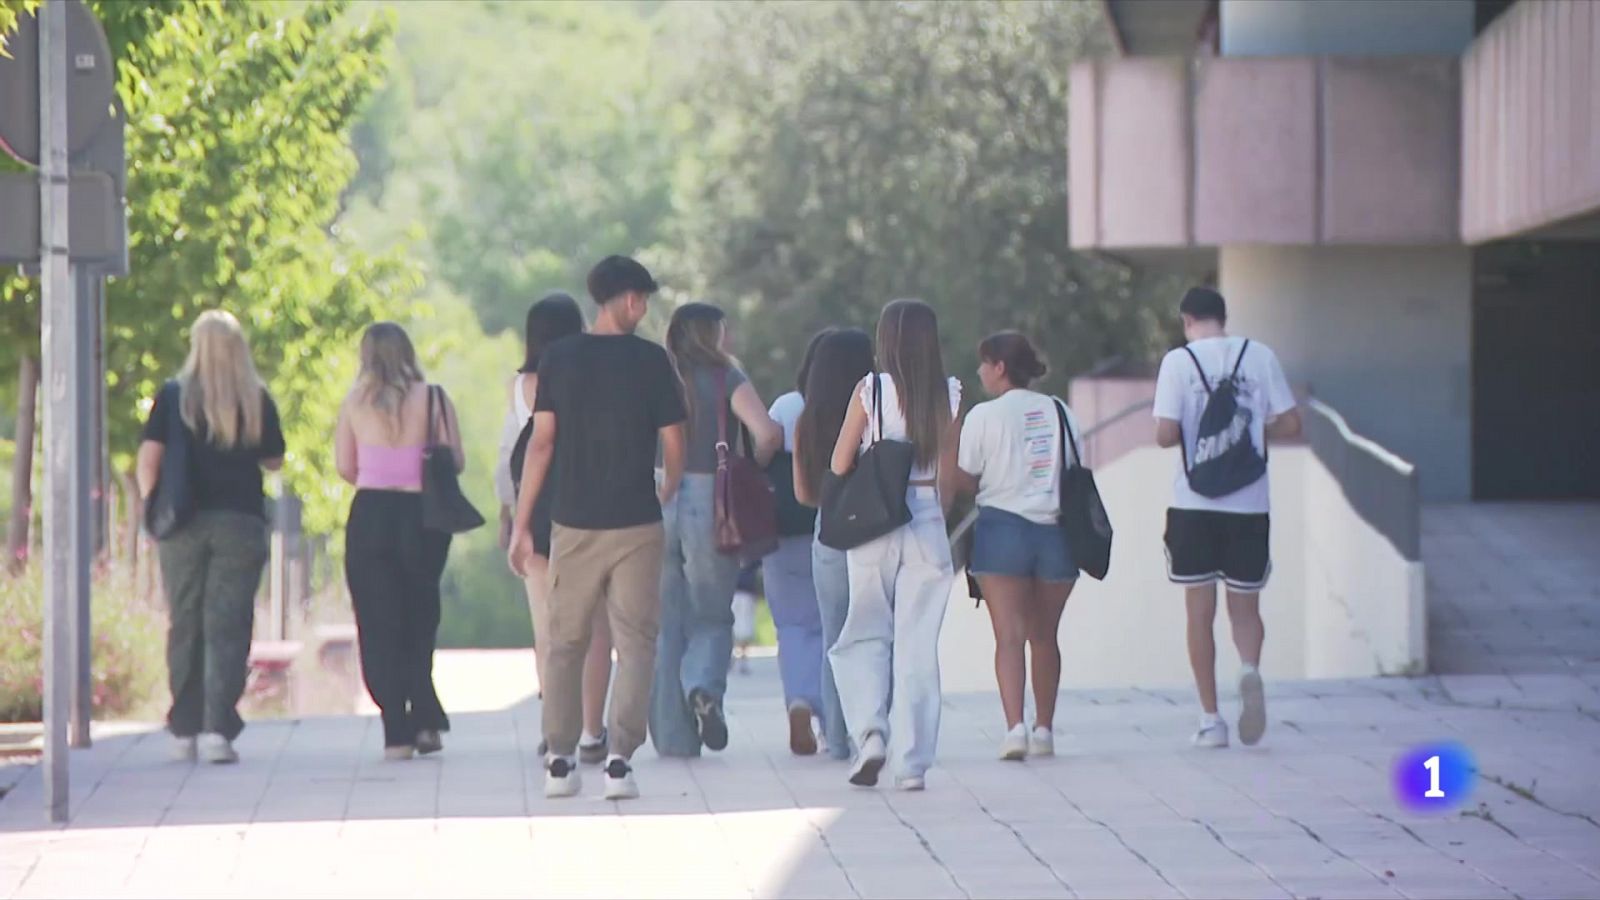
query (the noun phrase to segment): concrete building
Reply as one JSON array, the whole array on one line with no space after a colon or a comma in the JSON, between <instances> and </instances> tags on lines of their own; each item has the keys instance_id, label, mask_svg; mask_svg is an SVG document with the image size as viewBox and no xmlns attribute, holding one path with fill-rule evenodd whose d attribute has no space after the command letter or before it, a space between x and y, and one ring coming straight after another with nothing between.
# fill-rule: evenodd
<instances>
[{"instance_id":1,"label":"concrete building","mask_svg":"<svg viewBox=\"0 0 1600 900\"><path fill-rule=\"evenodd\" d=\"M1600 231L1600 3L1570 0L1104 0L1119 54L1076 66L1071 82L1071 240L1075 248L1139 260L1178 261L1210 276L1230 301L1234 328L1274 345L1294 379L1342 413L1355 430L1417 465L1423 499L1434 501L1600 498L1600 467L1584 462L1583 450L1600 444Z\"/></svg>"},{"instance_id":2,"label":"concrete building","mask_svg":"<svg viewBox=\"0 0 1600 900\"><path fill-rule=\"evenodd\" d=\"M1600 468L1583 457L1600 442L1600 1L1552 0L1101 0L1117 52L1074 66L1070 88L1070 240L1075 248L1135 262L1182 266L1228 296L1233 329L1274 346L1294 383L1308 390L1307 445L1273 449L1273 577L1261 600L1270 635L1261 667L1270 680L1476 670L1489 637L1556 666L1582 665L1594 652L1562 638L1594 614L1594 587L1582 566L1553 552L1553 537L1600 520L1600 491ZM1084 442L1117 533L1110 578L1080 581L1063 619L1066 686L1188 685L1181 602L1165 578L1160 536L1176 455L1150 446L1149 380L1095 377L1073 384L1072 402L1090 431ZM992 682L987 621L969 602L952 604L943 639L946 690L977 690ZM1218 647L1230 646L1220 616Z\"/></svg>"}]
</instances>

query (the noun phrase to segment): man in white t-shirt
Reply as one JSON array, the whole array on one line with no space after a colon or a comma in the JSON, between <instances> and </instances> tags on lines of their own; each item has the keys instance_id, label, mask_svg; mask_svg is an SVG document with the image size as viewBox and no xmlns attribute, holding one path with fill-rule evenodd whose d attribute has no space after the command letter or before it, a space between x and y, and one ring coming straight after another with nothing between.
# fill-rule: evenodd
<instances>
[{"instance_id":1,"label":"man in white t-shirt","mask_svg":"<svg viewBox=\"0 0 1600 900\"><path fill-rule=\"evenodd\" d=\"M1158 445L1181 448L1165 539L1170 580L1186 587L1188 649L1203 712L1194 745L1226 748L1229 730L1218 714L1213 630L1217 581L1225 583L1234 641L1242 662L1240 689L1243 708L1238 724L1241 741L1250 746L1259 741L1265 729L1264 693L1258 668L1264 636L1258 597L1270 574L1269 484L1265 464L1268 441L1292 438L1301 431L1296 401L1275 353L1262 343L1227 335L1225 298L1212 289L1196 287L1186 292L1179 305L1187 346L1169 352L1160 367L1154 403ZM1220 430L1212 430L1215 414L1202 425L1207 406L1225 396L1229 382L1237 405ZM1231 467L1231 472L1216 478L1219 464ZM1216 485L1234 486L1223 494Z\"/></svg>"}]
</instances>

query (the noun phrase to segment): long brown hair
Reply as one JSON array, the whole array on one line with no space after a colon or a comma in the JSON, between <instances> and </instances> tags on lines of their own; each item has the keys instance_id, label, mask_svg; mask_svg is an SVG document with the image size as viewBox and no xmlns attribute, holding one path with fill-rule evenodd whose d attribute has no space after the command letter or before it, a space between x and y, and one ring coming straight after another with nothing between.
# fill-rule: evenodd
<instances>
[{"instance_id":1,"label":"long brown hair","mask_svg":"<svg viewBox=\"0 0 1600 900\"><path fill-rule=\"evenodd\" d=\"M220 448L253 447L260 444L263 429L265 386L256 369L242 328L234 316L222 310L209 310L200 315L191 331L191 350L177 379L180 386L180 415L191 431L199 435L203 424L207 441Z\"/></svg>"},{"instance_id":2,"label":"long brown hair","mask_svg":"<svg viewBox=\"0 0 1600 900\"><path fill-rule=\"evenodd\" d=\"M921 300L901 299L886 304L879 321L877 336L878 359L881 369L893 379L907 427L907 435L914 448L916 464L923 467L933 466L938 458L945 433L952 418L948 383L939 343L937 317L933 309Z\"/></svg>"},{"instance_id":3,"label":"long brown hair","mask_svg":"<svg viewBox=\"0 0 1600 900\"><path fill-rule=\"evenodd\" d=\"M683 386L686 407L692 416L694 399L692 372L698 368L731 368L735 363L720 346L726 314L713 304L693 302L680 306L673 312L666 335L666 346Z\"/></svg>"},{"instance_id":4,"label":"long brown hair","mask_svg":"<svg viewBox=\"0 0 1600 900\"><path fill-rule=\"evenodd\" d=\"M403 406L412 385L425 380L412 343L403 327L393 322L379 322L370 326L364 334L360 346L360 371L357 378L358 397L382 414L391 435L397 434L401 427Z\"/></svg>"},{"instance_id":5,"label":"long brown hair","mask_svg":"<svg viewBox=\"0 0 1600 900\"><path fill-rule=\"evenodd\" d=\"M862 378L873 370L873 348L871 338L861 329L849 328L829 331L816 343L803 392L805 403L797 423L794 444L801 471L813 494L819 491L847 412Z\"/></svg>"}]
</instances>

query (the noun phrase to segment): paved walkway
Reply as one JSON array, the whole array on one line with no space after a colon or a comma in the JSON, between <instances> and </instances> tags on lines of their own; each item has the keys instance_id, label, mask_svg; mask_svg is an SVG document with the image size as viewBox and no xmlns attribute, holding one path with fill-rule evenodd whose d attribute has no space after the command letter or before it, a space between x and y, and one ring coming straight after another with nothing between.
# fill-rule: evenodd
<instances>
[{"instance_id":1,"label":"paved walkway","mask_svg":"<svg viewBox=\"0 0 1600 900\"><path fill-rule=\"evenodd\" d=\"M1129 691L1069 695L1062 706L1060 758L1016 764L991 759L1000 733L993 696L953 696L947 705L940 764L923 795L850 789L840 764L788 756L772 661L759 660L751 677L734 677L731 750L693 763L659 761L643 750L638 768L645 798L624 805L602 802L593 777L583 799L545 801L535 758L537 704L529 699L502 710L460 713L441 757L404 763L380 762L380 729L370 716L256 724L239 741L245 762L236 767L197 767L167 761L161 734L109 736L73 760L77 797L69 828L42 826L39 778L29 775L0 804L0 896L318 896L1319 897L1596 897L1600 888L1600 675L1541 675L1515 684L1501 675L1271 685L1269 739L1259 748L1205 752L1185 746L1193 712L1184 693ZM1411 742L1446 737L1462 740L1476 753L1486 776L1465 811L1434 819L1409 816L1390 800L1388 767L1395 753Z\"/></svg>"},{"instance_id":2,"label":"paved walkway","mask_svg":"<svg viewBox=\"0 0 1600 900\"><path fill-rule=\"evenodd\" d=\"M1270 684L1268 739L1259 747L1200 752L1186 746L1194 712L1188 691L1067 692L1058 720L1059 758L1018 764L993 760L1001 728L993 694L948 697L939 762L923 795L850 789L840 764L788 755L773 661L757 660L752 676L732 678L730 751L691 763L659 761L647 748L637 762L644 799L619 805L600 801L594 775L583 798L551 802L542 797L529 653L473 654L441 658L439 683L456 725L441 757L398 764L380 761L380 728L371 716L257 723L238 742L245 761L237 767L198 767L166 761L167 741L149 729L107 729L90 751L74 755L74 818L66 829L44 826L39 778L29 770L0 803L0 896L172 896L1197 897L1600 897L1600 557L1593 553L1600 507L1430 508L1426 519L1435 678ZM1388 768L1402 748L1438 738L1463 741L1476 755L1482 774L1467 805L1447 815L1420 818L1396 807ZM19 772L0 768L0 790Z\"/></svg>"}]
</instances>

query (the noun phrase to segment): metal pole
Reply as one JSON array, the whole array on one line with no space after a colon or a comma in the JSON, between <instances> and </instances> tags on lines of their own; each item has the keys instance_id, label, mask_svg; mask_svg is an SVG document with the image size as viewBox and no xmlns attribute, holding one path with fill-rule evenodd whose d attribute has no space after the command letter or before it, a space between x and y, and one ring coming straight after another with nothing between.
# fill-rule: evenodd
<instances>
[{"instance_id":1,"label":"metal pole","mask_svg":"<svg viewBox=\"0 0 1600 900\"><path fill-rule=\"evenodd\" d=\"M281 473L272 476L277 496L273 503L272 529L270 543L269 604L268 640L284 640L282 624L288 604L288 574L286 561L287 501Z\"/></svg>"},{"instance_id":2,"label":"metal pole","mask_svg":"<svg viewBox=\"0 0 1600 900\"><path fill-rule=\"evenodd\" d=\"M74 410L78 396L75 360L79 311L73 297L69 267L66 6L59 0L52 0L39 7L39 44L41 140L41 326L44 407L43 425L45 457L44 558L45 629L43 654L44 782L47 813L52 822L66 822L69 812L67 728L70 705L72 647L71 620L78 538L76 498L85 492L75 454L82 437Z\"/></svg>"},{"instance_id":3,"label":"metal pole","mask_svg":"<svg viewBox=\"0 0 1600 900\"><path fill-rule=\"evenodd\" d=\"M92 547L96 559L110 557L112 536L111 517L112 484L109 464L108 431L106 424L106 373L104 349L106 277L98 273L89 280L91 304L89 315L93 334L88 368L89 376L88 387L91 406L90 419L93 432L93 521L94 535Z\"/></svg>"},{"instance_id":4,"label":"metal pole","mask_svg":"<svg viewBox=\"0 0 1600 900\"><path fill-rule=\"evenodd\" d=\"M91 745L90 724L92 711L91 584L94 531L92 491L97 482L96 429L91 419L93 408L94 334L93 285L97 278L81 266L73 265L74 299L79 319L75 330L77 375L73 414L79 438L74 443L76 473L80 489L74 489L72 515L75 521L75 543L71 550L74 594L69 615L72 637L72 682L69 729L69 745L75 748L87 748Z\"/></svg>"}]
</instances>

